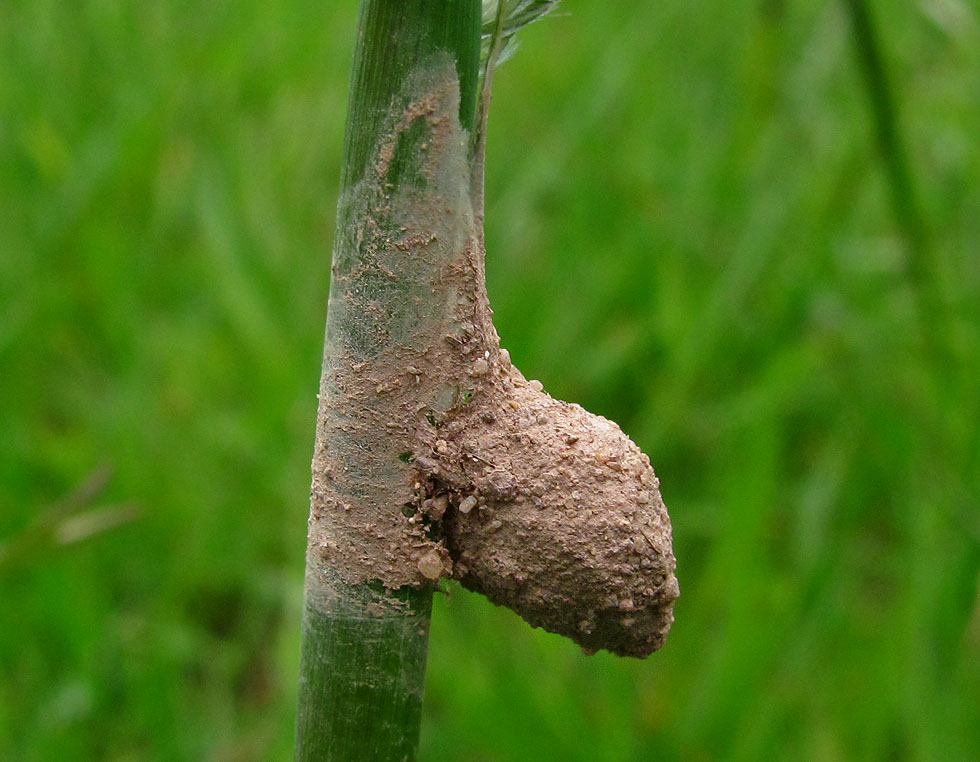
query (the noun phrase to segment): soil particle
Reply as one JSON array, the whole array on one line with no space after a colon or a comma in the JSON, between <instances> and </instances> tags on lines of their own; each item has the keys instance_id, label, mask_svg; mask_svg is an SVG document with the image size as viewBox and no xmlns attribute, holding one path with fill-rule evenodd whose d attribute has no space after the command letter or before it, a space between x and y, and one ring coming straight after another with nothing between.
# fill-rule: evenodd
<instances>
[{"instance_id":1,"label":"soil particle","mask_svg":"<svg viewBox=\"0 0 980 762\"><path fill-rule=\"evenodd\" d=\"M427 499L422 505L424 514L432 521L438 521L442 519L448 507L448 495L440 495L433 498Z\"/></svg>"},{"instance_id":2,"label":"soil particle","mask_svg":"<svg viewBox=\"0 0 980 762\"><path fill-rule=\"evenodd\" d=\"M435 549L430 549L421 555L417 563L418 569L422 576L430 580L436 580L444 573L443 561L439 552Z\"/></svg>"}]
</instances>

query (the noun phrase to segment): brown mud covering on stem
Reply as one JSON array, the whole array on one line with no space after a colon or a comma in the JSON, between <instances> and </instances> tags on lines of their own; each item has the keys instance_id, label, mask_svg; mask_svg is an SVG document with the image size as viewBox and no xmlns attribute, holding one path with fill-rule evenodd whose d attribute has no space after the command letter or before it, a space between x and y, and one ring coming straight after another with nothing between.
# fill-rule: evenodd
<instances>
[{"instance_id":1,"label":"brown mud covering on stem","mask_svg":"<svg viewBox=\"0 0 980 762\"><path fill-rule=\"evenodd\" d=\"M324 585L331 574L350 584L377 581L389 589L432 582L419 571L419 561L436 553L449 566L449 554L412 515L419 488L417 470L409 458L419 447L419 432L442 418L459 402L462 387L452 370L455 353L444 337L460 330L455 318L458 302L470 302L475 285L472 267L478 246L469 191L468 137L458 122L459 88L454 62L447 53L423 62L410 74L388 111L393 115L362 178L340 200L328 314L314 458L308 555L311 566L323 569Z\"/></svg>"},{"instance_id":2,"label":"brown mud covering on stem","mask_svg":"<svg viewBox=\"0 0 980 762\"><path fill-rule=\"evenodd\" d=\"M441 576L451 576L498 604L510 607L532 624L570 637L585 648L643 657L660 647L673 620L672 605L678 594L670 522L650 461L616 424L546 395L537 381L527 381L500 347L486 296L481 211L473 207L468 136L458 122L459 90L452 60L429 61L410 76L391 112L396 115L364 177L341 203L340 226L332 281L315 455L309 552L312 563L350 584L375 581L387 588L431 584Z\"/></svg>"}]
</instances>

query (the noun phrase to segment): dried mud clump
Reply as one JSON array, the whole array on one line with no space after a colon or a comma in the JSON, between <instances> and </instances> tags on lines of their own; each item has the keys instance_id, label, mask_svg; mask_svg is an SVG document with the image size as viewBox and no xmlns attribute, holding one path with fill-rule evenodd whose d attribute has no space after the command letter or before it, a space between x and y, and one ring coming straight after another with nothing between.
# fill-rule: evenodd
<instances>
[{"instance_id":1,"label":"dried mud clump","mask_svg":"<svg viewBox=\"0 0 980 762\"><path fill-rule=\"evenodd\" d=\"M449 494L456 502L442 518L446 544L453 559L453 577L497 603L513 609L532 625L568 636L589 651L604 649L622 655L644 657L662 646L673 619L673 603L678 595L670 523L650 461L615 423L542 393L540 383L526 380L509 362L505 351L497 350L493 358L480 357L471 364L483 383L473 390L473 396L444 426L433 450L422 461L434 492Z\"/></svg>"},{"instance_id":2,"label":"dried mud clump","mask_svg":"<svg viewBox=\"0 0 980 762\"><path fill-rule=\"evenodd\" d=\"M485 286L482 211L469 176L468 136L458 123L459 91L452 59L423 63L388 112L395 115L375 150L363 178L342 198L338 214L342 226L334 259L313 472L308 584L326 588L334 577L345 585L379 584L384 589L429 585L445 575L517 612L531 624L568 636L586 649L643 657L660 647L673 620L672 605L678 595L670 523L650 461L615 423L547 395L538 381L529 381L513 366L494 329Z\"/></svg>"}]
</instances>

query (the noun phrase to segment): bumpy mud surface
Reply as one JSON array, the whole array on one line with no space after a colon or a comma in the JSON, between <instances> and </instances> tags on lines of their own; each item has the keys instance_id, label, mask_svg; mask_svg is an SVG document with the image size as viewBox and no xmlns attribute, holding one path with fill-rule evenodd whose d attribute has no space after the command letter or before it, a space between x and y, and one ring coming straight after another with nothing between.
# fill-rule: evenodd
<instances>
[{"instance_id":1,"label":"bumpy mud surface","mask_svg":"<svg viewBox=\"0 0 980 762\"><path fill-rule=\"evenodd\" d=\"M474 211L468 173L468 137L458 124L458 91L451 61L425 65L406 91L427 94L395 104L397 117L377 149L371 170L343 203L340 217L355 220L348 237L337 240L314 461L309 546L311 561L347 583L378 581L388 588L426 584L446 575L514 610L532 624L570 637L585 648L643 657L661 646L673 619L672 606L678 594L669 520L650 461L616 424L546 395L537 381L527 381L500 348L486 295L480 210ZM416 173L418 186L392 194L391 167ZM406 135L414 136L405 160Z\"/></svg>"},{"instance_id":2,"label":"bumpy mud surface","mask_svg":"<svg viewBox=\"0 0 980 762\"><path fill-rule=\"evenodd\" d=\"M452 500L443 521L447 545L454 562L452 575L469 588L486 594L493 602L512 608L533 625L568 636L589 650L606 649L622 655L645 656L660 647L673 620L672 605L678 594L671 544L671 526L650 461L613 422L546 395L492 351L488 378L474 390L468 406L446 424L430 457L421 459L434 493L445 492Z\"/></svg>"}]
</instances>

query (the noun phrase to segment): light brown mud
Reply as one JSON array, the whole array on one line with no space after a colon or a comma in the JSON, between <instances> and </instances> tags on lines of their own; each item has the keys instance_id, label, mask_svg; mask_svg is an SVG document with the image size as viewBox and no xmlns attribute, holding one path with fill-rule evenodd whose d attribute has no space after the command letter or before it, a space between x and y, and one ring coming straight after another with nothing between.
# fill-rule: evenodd
<instances>
[{"instance_id":1,"label":"light brown mud","mask_svg":"<svg viewBox=\"0 0 980 762\"><path fill-rule=\"evenodd\" d=\"M374 165L344 204L351 233L337 241L315 453L309 552L313 561L348 584L375 581L388 588L428 584L445 575L515 611L532 624L570 637L585 648L643 657L661 646L673 619L672 608L678 593L669 519L650 461L614 422L552 398L512 366L492 324L485 286L482 231L469 188L468 136L458 123L458 91L451 61L425 66L404 91L425 94L399 102L391 128L376 150ZM389 175L410 165L418 183L393 193ZM407 163L404 153L407 134L413 136Z\"/></svg>"}]
</instances>

